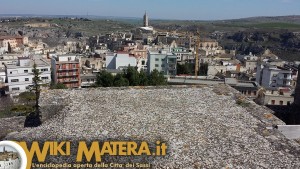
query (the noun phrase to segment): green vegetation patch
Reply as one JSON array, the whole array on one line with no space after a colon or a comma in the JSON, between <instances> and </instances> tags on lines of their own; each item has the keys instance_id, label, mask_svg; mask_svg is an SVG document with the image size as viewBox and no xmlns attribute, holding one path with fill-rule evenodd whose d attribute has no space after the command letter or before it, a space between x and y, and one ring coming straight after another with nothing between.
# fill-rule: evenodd
<instances>
[{"instance_id":1,"label":"green vegetation patch","mask_svg":"<svg viewBox=\"0 0 300 169\"><path fill-rule=\"evenodd\" d=\"M264 29L300 29L300 24L292 23L276 22L272 22L274 23L263 23L248 25L255 28Z\"/></svg>"}]
</instances>

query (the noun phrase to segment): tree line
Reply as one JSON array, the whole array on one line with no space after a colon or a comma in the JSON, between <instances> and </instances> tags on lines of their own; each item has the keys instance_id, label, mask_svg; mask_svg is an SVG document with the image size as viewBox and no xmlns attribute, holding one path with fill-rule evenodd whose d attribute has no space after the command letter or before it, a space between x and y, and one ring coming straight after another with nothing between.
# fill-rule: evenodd
<instances>
[{"instance_id":1,"label":"tree line","mask_svg":"<svg viewBox=\"0 0 300 169\"><path fill-rule=\"evenodd\" d=\"M188 75L194 75L195 73L195 64L193 63L187 63L181 64L177 63L177 75L183 74ZM199 70L198 75L201 76L207 76L208 68L208 63L204 62L206 63L200 63L199 68Z\"/></svg>"},{"instance_id":2,"label":"tree line","mask_svg":"<svg viewBox=\"0 0 300 169\"><path fill-rule=\"evenodd\" d=\"M148 75L143 71L138 72L136 67L127 66L129 67L121 73L119 73L115 76L114 76L110 73L106 72L108 71L103 70L97 74L96 82L94 87L112 87L131 86L156 86L167 85L167 82L163 74L164 73L159 72L155 69Z\"/></svg>"}]
</instances>

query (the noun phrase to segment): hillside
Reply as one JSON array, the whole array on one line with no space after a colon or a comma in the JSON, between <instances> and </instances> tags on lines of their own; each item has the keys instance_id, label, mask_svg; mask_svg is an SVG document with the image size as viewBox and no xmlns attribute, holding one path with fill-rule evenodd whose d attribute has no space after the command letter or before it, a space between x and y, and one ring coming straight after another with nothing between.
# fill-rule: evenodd
<instances>
[{"instance_id":1,"label":"hillside","mask_svg":"<svg viewBox=\"0 0 300 169\"><path fill-rule=\"evenodd\" d=\"M260 17L244 18L240 19L213 21L174 20L154 20L150 18L150 25L160 32L165 31L182 33L195 32L198 30L201 32L201 38L211 38L219 41L221 46L227 50L236 49L238 54L247 54L251 52L258 55L262 53L266 48L270 49L282 59L290 61L300 60L299 56L300 50L300 16L296 15L294 16ZM52 46L66 38L75 38L79 36L90 36L121 31L129 31L142 25L142 20L138 18L114 17L101 17L91 16L90 19L82 18L77 18L73 19L54 17L56 18L25 18L21 19L17 18L8 23L4 22L0 23L0 35L11 34L17 34L26 35L32 38L42 38L44 42ZM52 27L44 28L28 28L23 25L36 22L49 23Z\"/></svg>"}]
</instances>

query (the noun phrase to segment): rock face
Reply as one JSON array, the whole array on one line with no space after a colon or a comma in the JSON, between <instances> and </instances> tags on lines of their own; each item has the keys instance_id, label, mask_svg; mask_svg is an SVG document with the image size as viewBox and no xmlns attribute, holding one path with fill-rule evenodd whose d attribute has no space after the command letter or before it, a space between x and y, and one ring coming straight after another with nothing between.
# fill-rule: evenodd
<instances>
[{"instance_id":1,"label":"rock face","mask_svg":"<svg viewBox=\"0 0 300 169\"><path fill-rule=\"evenodd\" d=\"M272 168L300 168L300 147L296 142L287 139L275 129L266 129L275 125L284 123L272 115L269 109L259 106L245 98L232 88L224 85L219 86L185 87L187 86L158 88L149 87L143 88L125 88L66 90L55 90L42 93L41 98L41 108L48 106L47 111L51 111L50 105L60 105L62 110L37 128L27 129L14 135L9 135L7 139L32 141L37 140L71 140L75 141L82 140L103 140L144 140L150 142L161 140L168 144L167 157L144 157L143 161L149 161L152 168ZM49 162L61 162L65 160L59 157L52 157ZM122 161L123 156L116 158ZM73 160L68 157L69 163Z\"/></svg>"}]
</instances>

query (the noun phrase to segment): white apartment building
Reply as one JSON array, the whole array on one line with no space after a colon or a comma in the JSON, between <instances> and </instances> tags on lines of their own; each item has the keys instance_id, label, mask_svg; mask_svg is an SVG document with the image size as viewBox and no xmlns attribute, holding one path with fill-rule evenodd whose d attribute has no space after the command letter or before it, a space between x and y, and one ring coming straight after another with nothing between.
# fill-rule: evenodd
<instances>
[{"instance_id":1,"label":"white apartment building","mask_svg":"<svg viewBox=\"0 0 300 169\"><path fill-rule=\"evenodd\" d=\"M152 51L148 53L147 69L147 73L149 74L154 70L156 69L157 70L165 75L172 76L176 76L177 72L177 55L176 55L172 53L168 53L167 51L163 51L163 50L161 51L156 51L154 52Z\"/></svg>"},{"instance_id":2,"label":"white apartment building","mask_svg":"<svg viewBox=\"0 0 300 169\"><path fill-rule=\"evenodd\" d=\"M256 78L257 83L259 83L262 87L267 88L289 87L291 86L292 76L292 70L283 68L284 67L280 67L272 65L263 65L265 66L258 65L257 69Z\"/></svg>"},{"instance_id":3,"label":"white apartment building","mask_svg":"<svg viewBox=\"0 0 300 169\"><path fill-rule=\"evenodd\" d=\"M27 58L19 58L17 64L5 64L6 72L6 86L8 86L6 93L12 95L12 96L17 95L22 92L24 92L30 89L30 88L33 84L33 76L34 78L33 71L32 73L34 63L36 63L37 67L37 69L41 72L40 76L42 81L40 82L43 84L49 84L51 81L51 77L50 64L48 64L45 60L41 59L31 60L33 59Z\"/></svg>"},{"instance_id":4,"label":"white apartment building","mask_svg":"<svg viewBox=\"0 0 300 169\"><path fill-rule=\"evenodd\" d=\"M129 65L133 67L137 66L137 61L135 57L134 56L130 56L128 53L120 52L116 54L110 54L106 56L106 68L109 69L122 69L122 67L127 67Z\"/></svg>"}]
</instances>

